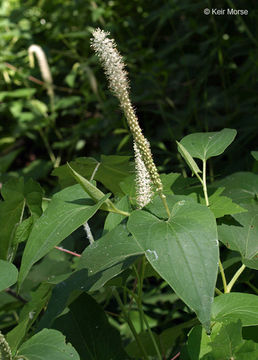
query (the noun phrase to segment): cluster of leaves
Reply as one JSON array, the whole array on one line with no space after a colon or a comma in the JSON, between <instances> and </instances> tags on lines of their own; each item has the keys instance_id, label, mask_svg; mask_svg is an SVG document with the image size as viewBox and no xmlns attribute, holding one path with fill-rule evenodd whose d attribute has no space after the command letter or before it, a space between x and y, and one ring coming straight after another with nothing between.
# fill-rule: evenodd
<instances>
[{"instance_id":1,"label":"cluster of leaves","mask_svg":"<svg viewBox=\"0 0 258 360\"><path fill-rule=\"evenodd\" d=\"M54 358L131 359L168 358L180 348L182 359L257 359L258 347L256 341L258 300L257 289L254 284L254 270L258 270L257 219L258 208L257 199L257 175L249 172L238 172L206 187L206 163L209 158L222 154L236 136L236 130L225 129L219 132L197 133L186 136L178 144L179 150L193 172L201 182L201 186L177 173L161 174L170 213L169 218L159 196L154 197L153 201L141 210L135 210L135 187L128 156L104 156L99 164L92 158L79 158L69 165L61 166L53 171L64 188L49 199L42 200L43 193L39 184L32 180L13 179L4 184L2 190L1 217L1 289L7 289L2 298L3 327L11 354L8 359L23 357L30 360L35 357ZM61 244L66 247L76 246L79 227L88 225L88 235L90 219L107 212L99 239L94 241L93 236L81 255L70 261L65 254L52 249ZM159 312L148 315L149 304L155 304L156 295L161 302L164 297L170 303L181 301L173 310L173 316L167 313L165 324ZM163 294L160 287L151 290L146 286L146 299L144 295L144 285L149 279L170 287L174 293ZM96 180L111 193L105 195L96 185ZM238 280L239 292L230 292ZM184 330L192 327L186 342ZM222 280L217 279L219 261ZM19 294L9 287L16 283ZM201 170L195 159L201 159L203 165ZM243 270L246 277L238 279ZM178 317L181 323L172 324ZM64 343L64 335L71 345ZM182 311L188 313L187 317L182 315ZM232 280L226 283L230 275ZM20 260L19 273L17 267Z\"/></svg>"}]
</instances>

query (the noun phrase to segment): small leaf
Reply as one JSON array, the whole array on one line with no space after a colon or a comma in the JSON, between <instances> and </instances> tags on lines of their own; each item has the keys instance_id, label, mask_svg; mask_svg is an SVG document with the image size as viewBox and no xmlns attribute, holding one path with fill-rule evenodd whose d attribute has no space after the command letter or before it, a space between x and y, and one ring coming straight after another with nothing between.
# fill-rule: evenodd
<instances>
[{"instance_id":1,"label":"small leaf","mask_svg":"<svg viewBox=\"0 0 258 360\"><path fill-rule=\"evenodd\" d=\"M198 158L204 161L212 157L217 156L223 153L227 147L231 144L235 137L237 133L237 131L233 129L224 129L218 132L196 133L185 136L179 143L184 146L189 153L193 158Z\"/></svg>"},{"instance_id":2,"label":"small leaf","mask_svg":"<svg viewBox=\"0 0 258 360\"><path fill-rule=\"evenodd\" d=\"M232 199L229 198L225 196L223 196L219 195L223 192L224 188L219 188L210 196L209 197L209 201L210 205L209 206L210 210L214 213L215 217L218 218L222 217L225 215L232 215L237 213L246 212L247 210L241 207L237 204L233 203ZM202 198L201 203L205 204L205 200L203 199Z\"/></svg>"},{"instance_id":3,"label":"small leaf","mask_svg":"<svg viewBox=\"0 0 258 360\"><path fill-rule=\"evenodd\" d=\"M198 173L201 173L201 171L198 166L197 164L187 150L181 143L177 142L176 142L178 146L178 149L180 153L187 163L189 167L192 171L192 174L195 174L197 176Z\"/></svg>"},{"instance_id":4,"label":"small leaf","mask_svg":"<svg viewBox=\"0 0 258 360\"><path fill-rule=\"evenodd\" d=\"M212 306L212 320L218 322L231 321L235 321L240 319L243 326L247 326L258 325L258 297L252 294L238 293L233 293L225 294L216 297Z\"/></svg>"},{"instance_id":5,"label":"small leaf","mask_svg":"<svg viewBox=\"0 0 258 360\"><path fill-rule=\"evenodd\" d=\"M66 360L71 359L76 360L80 360L80 357L71 344L66 344L64 336L59 331L51 329L45 329L40 332L36 334L24 343L22 345L18 350L17 357L22 356L29 360L44 360L48 359L59 360Z\"/></svg>"},{"instance_id":6,"label":"small leaf","mask_svg":"<svg viewBox=\"0 0 258 360\"><path fill-rule=\"evenodd\" d=\"M122 347L121 339L118 331L110 325L103 309L90 295L84 293L69 306L69 312L63 315L56 320L53 327L61 331L66 337L69 342L71 342L81 357L81 359L102 360L112 359L115 360L126 360L130 358L125 352Z\"/></svg>"},{"instance_id":7,"label":"small leaf","mask_svg":"<svg viewBox=\"0 0 258 360\"><path fill-rule=\"evenodd\" d=\"M15 283L16 283L18 275L18 271L16 267L11 263L7 261L1 260L0 261L0 291L1 291L11 286Z\"/></svg>"}]
</instances>

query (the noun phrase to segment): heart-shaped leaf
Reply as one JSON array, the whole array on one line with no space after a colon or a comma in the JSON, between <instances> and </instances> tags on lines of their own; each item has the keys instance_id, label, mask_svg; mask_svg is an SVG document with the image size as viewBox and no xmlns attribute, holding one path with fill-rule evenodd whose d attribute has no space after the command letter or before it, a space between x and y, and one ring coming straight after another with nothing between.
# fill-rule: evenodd
<instances>
[{"instance_id":1,"label":"heart-shaped leaf","mask_svg":"<svg viewBox=\"0 0 258 360\"><path fill-rule=\"evenodd\" d=\"M128 223L128 228L139 245L144 251L147 258L156 271L164 278L182 300L191 308L195 311L199 319L208 331L210 324L211 305L213 301L215 284L217 276L218 260L218 245L216 224L215 219L211 211L205 206L189 201L183 200L174 204L173 196L168 196L167 199L171 213L170 218L166 221L161 219L156 216L145 211L135 211L130 215Z\"/></svg>"},{"instance_id":2,"label":"heart-shaped leaf","mask_svg":"<svg viewBox=\"0 0 258 360\"><path fill-rule=\"evenodd\" d=\"M216 132L196 133L185 136L180 142L186 149L193 158L198 158L205 161L210 158L219 155L223 153L227 147L231 144L235 137L237 133L237 131L233 129L223 129L222 131Z\"/></svg>"}]
</instances>

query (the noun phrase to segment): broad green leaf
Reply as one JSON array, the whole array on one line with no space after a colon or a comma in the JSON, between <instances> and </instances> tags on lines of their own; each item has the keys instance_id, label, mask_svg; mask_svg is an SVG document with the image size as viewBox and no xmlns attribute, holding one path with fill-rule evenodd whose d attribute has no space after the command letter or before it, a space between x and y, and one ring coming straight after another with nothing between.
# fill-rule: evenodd
<instances>
[{"instance_id":1,"label":"broad green leaf","mask_svg":"<svg viewBox=\"0 0 258 360\"><path fill-rule=\"evenodd\" d=\"M54 289L47 309L40 323L39 328L49 327L57 316L61 313L67 305L70 295L76 291L76 293L84 291L95 291L99 289L110 280L126 269L135 261L137 257L144 253L128 234L125 226L120 225L86 248L81 257L78 264L78 270L67 279L56 285Z\"/></svg>"},{"instance_id":2,"label":"broad green leaf","mask_svg":"<svg viewBox=\"0 0 258 360\"><path fill-rule=\"evenodd\" d=\"M12 179L3 185L1 192L4 201L0 202L0 226L1 230L0 235L0 258L7 259L11 250L12 242L14 239L16 228L22 219L24 208L27 205L31 214L37 217L41 215L41 204L43 192L39 184L31 179L26 182L25 183L23 178L18 179Z\"/></svg>"},{"instance_id":3,"label":"broad green leaf","mask_svg":"<svg viewBox=\"0 0 258 360\"><path fill-rule=\"evenodd\" d=\"M67 340L71 342L82 359L101 360L111 359L116 360L125 360L129 358L122 347L120 335L117 330L110 325L103 309L90 295L84 293L69 306L69 312L57 319L53 325L53 327L60 331L65 335Z\"/></svg>"},{"instance_id":4,"label":"broad green leaf","mask_svg":"<svg viewBox=\"0 0 258 360\"><path fill-rule=\"evenodd\" d=\"M44 360L48 359L59 360L66 360L70 359L77 360L81 360L78 354L71 344L65 342L65 338L62 333L56 330L50 329L45 329L40 332L36 334L24 343L22 345L19 349L17 353L17 357L22 356L29 360Z\"/></svg>"},{"instance_id":5,"label":"broad green leaf","mask_svg":"<svg viewBox=\"0 0 258 360\"><path fill-rule=\"evenodd\" d=\"M235 321L239 319L241 320L243 326L247 326L258 325L258 296L251 294L239 293L235 293L231 293L222 295L215 297L214 302L212 306L212 321L220 322L229 321Z\"/></svg>"},{"instance_id":6,"label":"broad green leaf","mask_svg":"<svg viewBox=\"0 0 258 360\"><path fill-rule=\"evenodd\" d=\"M223 224L218 226L219 240L232 250L238 251L241 254L243 263L247 266L251 268L258 269L258 206L257 204L249 205L244 205L247 212L231 215L236 220L237 224L229 224L231 225Z\"/></svg>"},{"instance_id":7,"label":"broad green leaf","mask_svg":"<svg viewBox=\"0 0 258 360\"><path fill-rule=\"evenodd\" d=\"M176 142L178 146L178 149L180 153L185 160L192 172L193 175L194 173L197 177L197 174L202 172L199 168L197 164L187 150L181 143L177 142Z\"/></svg>"},{"instance_id":8,"label":"broad green leaf","mask_svg":"<svg viewBox=\"0 0 258 360\"><path fill-rule=\"evenodd\" d=\"M34 226L28 240L23 254L19 278L19 285L23 282L33 264L39 260L69 235L92 217L101 206L108 196L106 196L96 204L89 198L80 185L74 185L59 192L53 196L53 198L48 207L42 215L37 221Z\"/></svg>"},{"instance_id":9,"label":"broad green leaf","mask_svg":"<svg viewBox=\"0 0 258 360\"><path fill-rule=\"evenodd\" d=\"M158 217L145 211L135 211L130 215L128 223L128 228L131 233L153 267L159 274L173 289L177 294L189 307L195 311L199 319L208 331L210 324L211 305L213 301L215 284L217 276L218 258L218 245L216 224L215 219L212 213L207 207L190 201L182 200L175 203L173 196L168 196L167 199L171 214L170 218L166 221L161 219L164 215L163 211Z\"/></svg>"},{"instance_id":10,"label":"broad green leaf","mask_svg":"<svg viewBox=\"0 0 258 360\"><path fill-rule=\"evenodd\" d=\"M215 186L220 187L224 187L225 189L223 195L230 197L234 201L238 203L245 203L243 202L250 203L251 199L256 199L258 196L258 175L250 172L237 172L221 180L214 183Z\"/></svg>"},{"instance_id":11,"label":"broad green leaf","mask_svg":"<svg viewBox=\"0 0 258 360\"><path fill-rule=\"evenodd\" d=\"M247 210L241 207L237 204L232 201L233 200L225 196L223 196L219 195L223 192L224 188L219 188L210 196L209 197L209 201L210 205L209 207L212 212L213 212L215 217L218 218L222 217L225 215L232 215L237 213L246 212ZM205 204L205 200L203 198L200 203Z\"/></svg>"},{"instance_id":12,"label":"broad green leaf","mask_svg":"<svg viewBox=\"0 0 258 360\"><path fill-rule=\"evenodd\" d=\"M191 331L189 335L187 347L189 356L191 360L222 360L226 359L243 360L256 360L258 353L258 345L252 341L242 339L242 332L241 321L233 322L217 323L213 326L211 335L207 335L204 330L199 326L194 327Z\"/></svg>"},{"instance_id":13,"label":"broad green leaf","mask_svg":"<svg viewBox=\"0 0 258 360\"><path fill-rule=\"evenodd\" d=\"M93 158L78 158L70 163L71 167L77 172L89 180L92 176L93 173L94 175L93 179L100 182L110 191L115 194L122 194L122 192L119 183L131 174L131 167L129 162L130 156L105 155L101 155L100 163ZM75 182L68 169L66 165L64 165L54 170L52 174L59 177L59 181L62 187L65 187L75 183Z\"/></svg>"},{"instance_id":14,"label":"broad green leaf","mask_svg":"<svg viewBox=\"0 0 258 360\"><path fill-rule=\"evenodd\" d=\"M18 275L18 271L16 267L11 263L7 261L1 260L0 261L0 291L1 291L11 286L15 283L16 283Z\"/></svg>"},{"instance_id":15,"label":"broad green leaf","mask_svg":"<svg viewBox=\"0 0 258 360\"><path fill-rule=\"evenodd\" d=\"M223 153L227 147L231 144L234 139L236 135L237 131L233 129L224 129L218 132L196 133L185 136L180 142L186 149L193 158L198 158L202 160L206 160L212 157L217 156Z\"/></svg>"}]
</instances>

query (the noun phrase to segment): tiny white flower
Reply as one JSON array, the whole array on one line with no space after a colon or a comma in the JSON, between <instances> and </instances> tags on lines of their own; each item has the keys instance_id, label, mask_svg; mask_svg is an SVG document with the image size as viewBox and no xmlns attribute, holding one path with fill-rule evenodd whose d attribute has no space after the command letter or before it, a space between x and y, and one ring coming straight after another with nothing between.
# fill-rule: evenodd
<instances>
[{"instance_id":1,"label":"tiny white flower","mask_svg":"<svg viewBox=\"0 0 258 360\"><path fill-rule=\"evenodd\" d=\"M149 174L143 161L141 155L137 146L135 142L134 143L135 160L136 178L136 197L137 203L139 208L143 208L145 206L151 201L153 194L151 183L151 179Z\"/></svg>"}]
</instances>

